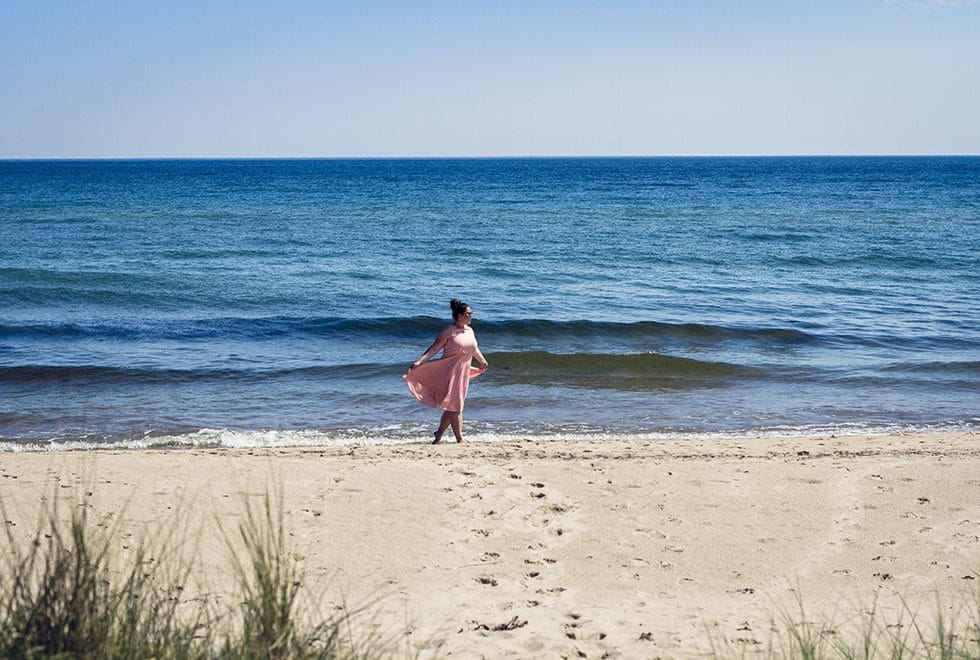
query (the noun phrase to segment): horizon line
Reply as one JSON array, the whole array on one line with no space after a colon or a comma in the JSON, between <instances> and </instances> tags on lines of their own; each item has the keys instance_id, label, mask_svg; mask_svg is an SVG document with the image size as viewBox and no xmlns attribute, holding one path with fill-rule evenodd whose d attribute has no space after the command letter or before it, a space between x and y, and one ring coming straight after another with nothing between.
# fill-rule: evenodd
<instances>
[{"instance_id":1,"label":"horizon line","mask_svg":"<svg viewBox=\"0 0 980 660\"><path fill-rule=\"evenodd\" d=\"M669 159L780 158L980 158L980 153L886 153L842 154L826 153L796 154L774 153L770 154L709 154L619 155L615 154L597 155L580 154L576 155L404 155L353 156L347 155L323 156L44 156L0 157L0 162L42 162L63 161L67 162L96 161L216 161L327 160L367 161L372 160L502 160L619 159Z\"/></svg>"}]
</instances>

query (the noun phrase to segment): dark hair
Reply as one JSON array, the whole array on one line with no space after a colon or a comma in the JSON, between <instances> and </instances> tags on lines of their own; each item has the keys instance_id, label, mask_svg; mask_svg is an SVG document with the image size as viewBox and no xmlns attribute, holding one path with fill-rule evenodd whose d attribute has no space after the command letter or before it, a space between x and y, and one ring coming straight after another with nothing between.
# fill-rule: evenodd
<instances>
[{"instance_id":1,"label":"dark hair","mask_svg":"<svg viewBox=\"0 0 980 660\"><path fill-rule=\"evenodd\" d=\"M453 319L454 321L458 320L459 316L465 313L469 307L468 304L458 299L452 299L450 302L450 306L452 313Z\"/></svg>"}]
</instances>

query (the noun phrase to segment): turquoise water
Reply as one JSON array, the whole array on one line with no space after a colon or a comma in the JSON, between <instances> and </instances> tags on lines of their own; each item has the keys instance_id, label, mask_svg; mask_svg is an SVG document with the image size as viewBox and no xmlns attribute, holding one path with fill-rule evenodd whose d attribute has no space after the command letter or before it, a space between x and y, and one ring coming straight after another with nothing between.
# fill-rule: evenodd
<instances>
[{"instance_id":1,"label":"turquoise water","mask_svg":"<svg viewBox=\"0 0 980 660\"><path fill-rule=\"evenodd\" d=\"M438 415L410 398L399 376L449 320L448 300L457 296L472 304L476 334L492 369L472 385L465 415L470 439L731 433L980 428L980 158L668 158L632 159L0 161L0 440L6 448L114 443L125 446L328 444L422 440Z\"/></svg>"}]
</instances>

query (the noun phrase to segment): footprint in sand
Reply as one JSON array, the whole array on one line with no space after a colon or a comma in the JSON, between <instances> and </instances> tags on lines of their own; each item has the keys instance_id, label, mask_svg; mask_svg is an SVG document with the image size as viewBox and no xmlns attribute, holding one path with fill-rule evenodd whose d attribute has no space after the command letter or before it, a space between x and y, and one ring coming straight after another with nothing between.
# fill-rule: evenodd
<instances>
[{"instance_id":1,"label":"footprint in sand","mask_svg":"<svg viewBox=\"0 0 980 660\"><path fill-rule=\"evenodd\" d=\"M583 632L581 628L583 623L581 620L581 614L574 612L567 612L564 617L571 620L570 622L562 624L562 629L566 637L570 639L583 639ZM605 635L600 633L599 640L604 639Z\"/></svg>"},{"instance_id":2,"label":"footprint in sand","mask_svg":"<svg viewBox=\"0 0 980 660\"><path fill-rule=\"evenodd\" d=\"M558 595L568 590L563 587L553 587L555 588L544 589L540 589L535 592L538 593L542 593L554 595Z\"/></svg>"}]
</instances>

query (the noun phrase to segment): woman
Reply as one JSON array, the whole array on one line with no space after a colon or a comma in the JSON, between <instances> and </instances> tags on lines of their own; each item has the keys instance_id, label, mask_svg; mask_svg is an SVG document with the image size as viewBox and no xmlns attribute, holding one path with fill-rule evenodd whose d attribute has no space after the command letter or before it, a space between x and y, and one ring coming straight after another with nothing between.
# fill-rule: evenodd
<instances>
[{"instance_id":1,"label":"woman","mask_svg":"<svg viewBox=\"0 0 980 660\"><path fill-rule=\"evenodd\" d=\"M462 412L468 389L469 380L482 374L487 370L488 364L478 347L475 335L470 325L472 318L472 310L467 304L454 298L450 304L454 322L441 331L434 342L419 359L410 365L408 374L403 377L414 397L426 406L440 408L444 411L434 435L433 445L440 443L445 430L451 426L457 442L462 443ZM443 349L443 358L433 362L426 362L432 357ZM472 367L473 357L481 364L479 368Z\"/></svg>"}]
</instances>

